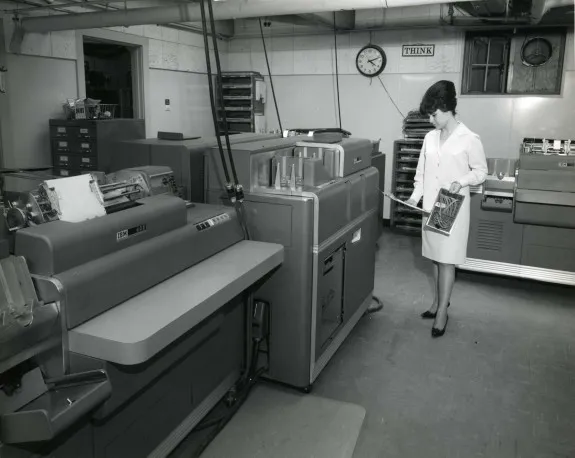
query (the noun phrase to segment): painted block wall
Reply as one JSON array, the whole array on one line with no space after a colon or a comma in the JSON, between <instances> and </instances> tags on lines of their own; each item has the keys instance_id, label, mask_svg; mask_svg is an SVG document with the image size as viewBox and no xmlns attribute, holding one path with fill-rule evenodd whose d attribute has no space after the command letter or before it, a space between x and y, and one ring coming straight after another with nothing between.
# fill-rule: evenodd
<instances>
[{"instance_id":1,"label":"painted block wall","mask_svg":"<svg viewBox=\"0 0 575 458\"><path fill-rule=\"evenodd\" d=\"M403 138L402 127L403 115L419 106L419 102L427 87L440 79L453 80L459 92L461 87L464 35L461 31L436 28L398 31L341 33L337 35L339 79L342 126L355 136L381 140L381 151L387 154L386 169L386 190L390 190L393 140ZM292 36L284 23L275 28L272 22L272 27L264 32L283 127L337 127L337 95L336 90L334 40L333 34L313 35L298 35L297 27L292 27ZM575 138L575 64L572 31L568 36L565 58L562 95L558 96L460 96L458 109L460 120L481 136L487 157L517 158L522 137L529 136ZM230 43L228 58L229 70L254 70L268 75L261 39L252 37L259 32L259 25L253 21L243 21L236 28L237 35ZM385 49L388 61L380 80L364 78L356 71L355 60L357 52L371 41ZM402 44L435 44L435 57L401 57ZM269 81L266 111L268 129L273 129L278 127ZM249 34L250 38L241 38L241 33ZM389 211L387 207L383 216L388 217ZM398 108L391 101L386 89Z\"/></svg>"},{"instance_id":2,"label":"painted block wall","mask_svg":"<svg viewBox=\"0 0 575 458\"><path fill-rule=\"evenodd\" d=\"M78 86L76 72L76 31L26 35L20 55L10 53L8 49L13 29L11 18L4 17L2 23L3 31L0 35L4 43L0 44L0 64L5 65L9 71L5 74L6 94L0 94L0 108L2 112L2 145L6 167L26 167L50 165L51 161L48 128L48 119L63 116L62 104L66 98L78 97ZM110 29L122 34L146 37L149 43L149 95L150 121L146 127L147 136L155 136L158 130L182 131L202 136L213 135L203 39L199 34L153 25ZM222 65L226 65L227 42L219 41ZM164 101L167 97L171 101L171 111L165 111Z\"/></svg>"}]
</instances>

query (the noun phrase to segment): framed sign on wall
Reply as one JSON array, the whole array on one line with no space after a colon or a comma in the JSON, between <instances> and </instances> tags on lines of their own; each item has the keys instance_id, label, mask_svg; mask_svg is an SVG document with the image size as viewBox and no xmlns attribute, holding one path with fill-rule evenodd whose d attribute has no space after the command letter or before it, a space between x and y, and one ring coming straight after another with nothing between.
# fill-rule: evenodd
<instances>
[{"instance_id":1,"label":"framed sign on wall","mask_svg":"<svg viewBox=\"0 0 575 458\"><path fill-rule=\"evenodd\" d=\"M402 57L427 57L434 56L435 44L428 45L422 44L418 44L414 45L402 45Z\"/></svg>"}]
</instances>

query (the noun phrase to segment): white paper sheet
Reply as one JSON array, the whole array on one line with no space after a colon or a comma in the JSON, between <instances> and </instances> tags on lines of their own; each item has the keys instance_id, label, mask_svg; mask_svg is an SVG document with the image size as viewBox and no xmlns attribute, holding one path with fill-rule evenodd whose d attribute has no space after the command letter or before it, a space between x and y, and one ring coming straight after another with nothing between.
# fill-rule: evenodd
<instances>
[{"instance_id":1,"label":"white paper sheet","mask_svg":"<svg viewBox=\"0 0 575 458\"><path fill-rule=\"evenodd\" d=\"M422 209L416 206L409 204L405 201L403 201L398 198L392 194L384 192L382 192L383 195L389 198L394 201L413 209L423 214L428 214L428 212L426 212Z\"/></svg>"},{"instance_id":2,"label":"white paper sheet","mask_svg":"<svg viewBox=\"0 0 575 458\"><path fill-rule=\"evenodd\" d=\"M105 215L106 213L105 208L96 195L92 190L90 183L93 179L91 174L45 181L49 189L53 190L56 194L58 198L59 212L59 220L69 222L79 222Z\"/></svg>"}]
</instances>

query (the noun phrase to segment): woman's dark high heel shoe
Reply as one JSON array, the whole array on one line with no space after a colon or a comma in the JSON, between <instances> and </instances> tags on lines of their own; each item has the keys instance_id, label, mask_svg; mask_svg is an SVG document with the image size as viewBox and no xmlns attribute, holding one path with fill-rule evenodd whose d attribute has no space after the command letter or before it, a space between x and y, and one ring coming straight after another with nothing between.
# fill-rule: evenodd
<instances>
[{"instance_id":1,"label":"woman's dark high heel shoe","mask_svg":"<svg viewBox=\"0 0 575 458\"><path fill-rule=\"evenodd\" d=\"M445 334L448 322L448 317L447 315L445 324L442 330L432 327L431 333L433 338L435 338L443 336Z\"/></svg>"},{"instance_id":2,"label":"woman's dark high heel shoe","mask_svg":"<svg viewBox=\"0 0 575 458\"><path fill-rule=\"evenodd\" d=\"M437 314L436 312L425 311L419 316L424 319L435 319ZM448 308L450 305L450 303L448 303Z\"/></svg>"}]
</instances>

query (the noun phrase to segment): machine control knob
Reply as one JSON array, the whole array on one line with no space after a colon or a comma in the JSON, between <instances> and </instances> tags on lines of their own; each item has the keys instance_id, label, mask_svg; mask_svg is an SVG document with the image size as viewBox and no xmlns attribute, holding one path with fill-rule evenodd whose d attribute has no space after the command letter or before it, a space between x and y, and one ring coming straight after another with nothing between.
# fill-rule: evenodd
<instances>
[{"instance_id":1,"label":"machine control knob","mask_svg":"<svg viewBox=\"0 0 575 458\"><path fill-rule=\"evenodd\" d=\"M9 209L5 217L7 226L10 231L14 231L25 228L27 226L27 222L28 218L25 212L18 207Z\"/></svg>"}]
</instances>

